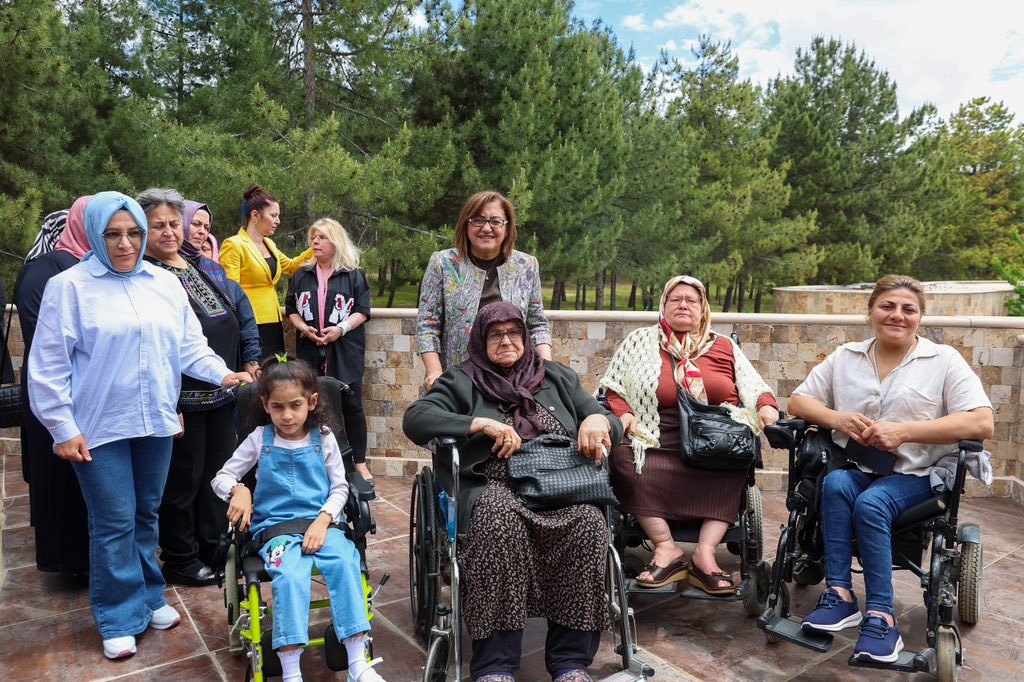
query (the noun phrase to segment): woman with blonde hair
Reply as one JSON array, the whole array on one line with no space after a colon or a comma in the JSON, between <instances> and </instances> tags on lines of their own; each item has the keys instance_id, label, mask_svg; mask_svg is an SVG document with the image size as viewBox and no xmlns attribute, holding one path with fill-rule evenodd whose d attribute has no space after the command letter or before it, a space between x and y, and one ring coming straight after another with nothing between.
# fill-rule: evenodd
<instances>
[{"instance_id":1,"label":"woman with blonde hair","mask_svg":"<svg viewBox=\"0 0 1024 682\"><path fill-rule=\"evenodd\" d=\"M308 238L313 257L304 262L291 278L286 298L286 313L297 331L296 355L314 366L321 375L332 376L350 387L351 392L342 392L339 422L343 422L347 439L352 447L356 470L366 479L372 479L366 464L367 427L361 399L365 349L365 322L370 318L370 288L364 273L359 269L360 253L341 224L330 218L318 219L309 229Z\"/></svg>"}]
</instances>

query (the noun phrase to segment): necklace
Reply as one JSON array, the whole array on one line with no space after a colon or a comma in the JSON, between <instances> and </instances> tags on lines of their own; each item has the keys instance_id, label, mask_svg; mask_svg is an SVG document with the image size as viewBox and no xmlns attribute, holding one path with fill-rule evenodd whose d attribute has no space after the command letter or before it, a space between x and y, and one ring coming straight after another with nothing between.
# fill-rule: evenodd
<instances>
[{"instance_id":1,"label":"necklace","mask_svg":"<svg viewBox=\"0 0 1024 682\"><path fill-rule=\"evenodd\" d=\"M885 401L891 389L895 382L895 378L909 356L916 346L917 341L915 337L915 340L907 350L898 365L886 375L885 379L890 381L880 396L878 413L875 419L881 419L883 413ZM880 374L877 353L877 338L872 344L872 352L873 364L877 379L881 388L883 381Z\"/></svg>"}]
</instances>

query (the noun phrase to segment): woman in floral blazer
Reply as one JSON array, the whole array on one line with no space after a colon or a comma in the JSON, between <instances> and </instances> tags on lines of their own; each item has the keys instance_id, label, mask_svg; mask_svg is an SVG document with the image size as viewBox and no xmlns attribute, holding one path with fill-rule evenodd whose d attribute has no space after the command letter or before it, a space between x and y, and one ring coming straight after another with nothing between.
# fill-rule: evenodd
<instances>
[{"instance_id":1,"label":"woman in floral blazer","mask_svg":"<svg viewBox=\"0 0 1024 682\"><path fill-rule=\"evenodd\" d=\"M516 237L515 211L508 199L498 192L488 191L475 194L464 204L457 223L454 239L456 247L432 254L422 281L417 324L417 348L426 369L424 388L428 390L445 368L459 364L469 356L467 350L470 330L479 309L492 302L505 301L516 305L524 314L529 332L542 357L551 359L550 325L544 313L538 263L534 256L513 250Z\"/></svg>"}]
</instances>

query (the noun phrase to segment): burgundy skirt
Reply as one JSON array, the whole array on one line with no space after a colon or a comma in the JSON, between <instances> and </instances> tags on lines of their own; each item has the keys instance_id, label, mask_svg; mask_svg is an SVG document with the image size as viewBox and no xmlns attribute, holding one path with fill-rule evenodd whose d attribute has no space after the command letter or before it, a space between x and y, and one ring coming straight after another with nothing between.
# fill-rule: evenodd
<instances>
[{"instance_id":1,"label":"burgundy skirt","mask_svg":"<svg viewBox=\"0 0 1024 682\"><path fill-rule=\"evenodd\" d=\"M611 460L611 477L614 490L620 502L620 509L631 514L683 521L708 519L719 520L730 524L735 523L745 489L748 471L708 471L687 466L681 459L678 407L659 410L661 447L647 449L641 475L636 474L633 451L628 437L617 447Z\"/></svg>"}]
</instances>

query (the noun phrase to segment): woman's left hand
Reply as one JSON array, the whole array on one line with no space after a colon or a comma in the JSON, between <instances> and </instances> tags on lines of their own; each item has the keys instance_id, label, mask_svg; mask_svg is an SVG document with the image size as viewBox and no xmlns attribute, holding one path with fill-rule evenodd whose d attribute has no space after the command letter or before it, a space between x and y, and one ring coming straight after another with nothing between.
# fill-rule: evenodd
<instances>
[{"instance_id":1,"label":"woman's left hand","mask_svg":"<svg viewBox=\"0 0 1024 682\"><path fill-rule=\"evenodd\" d=\"M222 381L222 386L228 388L236 386L242 383L253 383L254 379L250 373L245 371L228 374Z\"/></svg>"},{"instance_id":2,"label":"woman's left hand","mask_svg":"<svg viewBox=\"0 0 1024 682\"><path fill-rule=\"evenodd\" d=\"M766 426L774 424L779 420L780 416L779 410L770 405L764 405L758 410L759 422L762 429Z\"/></svg>"},{"instance_id":3,"label":"woman's left hand","mask_svg":"<svg viewBox=\"0 0 1024 682\"><path fill-rule=\"evenodd\" d=\"M592 414L582 421L578 430L578 448L589 458L601 463L605 452L610 451L611 445L610 431L611 427L609 420L602 414Z\"/></svg>"},{"instance_id":4,"label":"woman's left hand","mask_svg":"<svg viewBox=\"0 0 1024 682\"><path fill-rule=\"evenodd\" d=\"M342 335L342 330L334 325L326 328L322 333L321 337L322 343L319 345L324 345L336 342Z\"/></svg>"},{"instance_id":5,"label":"woman's left hand","mask_svg":"<svg viewBox=\"0 0 1024 682\"><path fill-rule=\"evenodd\" d=\"M908 440L908 434L903 424L894 422L876 421L862 432L861 436L865 443L883 450L891 452Z\"/></svg>"}]
</instances>

